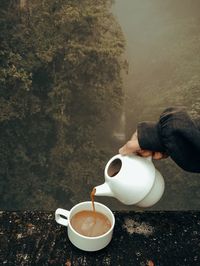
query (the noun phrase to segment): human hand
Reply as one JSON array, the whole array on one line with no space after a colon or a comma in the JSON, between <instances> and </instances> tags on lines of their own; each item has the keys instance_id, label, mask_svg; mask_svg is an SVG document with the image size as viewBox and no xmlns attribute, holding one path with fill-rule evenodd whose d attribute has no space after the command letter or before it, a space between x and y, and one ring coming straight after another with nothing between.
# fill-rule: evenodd
<instances>
[{"instance_id":1,"label":"human hand","mask_svg":"<svg viewBox=\"0 0 200 266\"><path fill-rule=\"evenodd\" d=\"M146 150L141 149L140 145L139 144L137 133L137 130L132 136L130 140L123 146L119 149L119 153L122 155L129 155L133 153L137 154L138 155L143 157L147 157L151 156L152 158L157 160L165 158L169 157L168 156L167 154L159 152Z\"/></svg>"}]
</instances>

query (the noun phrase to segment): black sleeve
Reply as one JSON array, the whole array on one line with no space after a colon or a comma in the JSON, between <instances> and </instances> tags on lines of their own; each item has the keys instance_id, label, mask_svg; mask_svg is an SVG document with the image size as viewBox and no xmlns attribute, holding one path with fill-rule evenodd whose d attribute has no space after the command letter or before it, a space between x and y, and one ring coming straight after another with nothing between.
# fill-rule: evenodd
<instances>
[{"instance_id":1,"label":"black sleeve","mask_svg":"<svg viewBox=\"0 0 200 266\"><path fill-rule=\"evenodd\" d=\"M185 110L181 108L176 108L170 107L165 110L161 115L159 120L157 123L151 122L143 122L138 124L137 133L138 131L138 138L141 149L164 152L168 154L180 167L187 171L200 173L200 118L193 120L191 118Z\"/></svg>"}]
</instances>

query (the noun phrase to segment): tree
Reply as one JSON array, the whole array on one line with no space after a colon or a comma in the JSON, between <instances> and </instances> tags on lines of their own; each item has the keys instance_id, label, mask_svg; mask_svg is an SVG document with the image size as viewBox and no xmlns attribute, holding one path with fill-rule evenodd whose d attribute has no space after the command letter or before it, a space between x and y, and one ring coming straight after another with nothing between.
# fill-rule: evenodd
<instances>
[{"instance_id":1,"label":"tree","mask_svg":"<svg viewBox=\"0 0 200 266\"><path fill-rule=\"evenodd\" d=\"M3 194L1 204L2 208L35 208L53 208L60 204L70 205L72 201L84 199L89 196L89 191L102 176L101 170L109 153L110 146L106 151L96 141L96 137L99 127L103 125L105 121L112 121L112 113L120 112L123 101L121 74L123 63L124 40L121 31L110 10L111 4L110 0L92 1L36 0L31 2L21 1L2 1L1 6L0 36L1 40L0 88L0 130L1 134L0 143L1 147L0 156L1 186ZM113 131L109 131L110 137Z\"/></svg>"}]
</instances>

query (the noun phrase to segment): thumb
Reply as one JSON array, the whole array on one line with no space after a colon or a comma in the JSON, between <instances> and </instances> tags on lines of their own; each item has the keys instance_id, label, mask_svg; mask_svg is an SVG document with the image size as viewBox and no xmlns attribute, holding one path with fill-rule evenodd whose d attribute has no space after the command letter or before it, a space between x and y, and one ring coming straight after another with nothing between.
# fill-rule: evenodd
<instances>
[{"instance_id":1,"label":"thumb","mask_svg":"<svg viewBox=\"0 0 200 266\"><path fill-rule=\"evenodd\" d=\"M140 147L137 140L129 140L126 144L119 149L119 153L122 155L128 155L136 152L141 149L140 148Z\"/></svg>"}]
</instances>

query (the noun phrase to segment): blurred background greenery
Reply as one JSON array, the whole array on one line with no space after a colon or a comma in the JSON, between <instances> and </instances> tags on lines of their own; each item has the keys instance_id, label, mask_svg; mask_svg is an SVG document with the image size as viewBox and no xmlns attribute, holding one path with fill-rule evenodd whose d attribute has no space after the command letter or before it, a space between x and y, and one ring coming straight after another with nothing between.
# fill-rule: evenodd
<instances>
[{"instance_id":1,"label":"blurred background greenery","mask_svg":"<svg viewBox=\"0 0 200 266\"><path fill-rule=\"evenodd\" d=\"M136 127L138 122L146 120L154 121L158 119L162 111L169 106L185 106L192 117L197 117L200 113L200 5L200 1L196 0L192 1L182 0L168 0L164 1L158 0L146 0L142 1L136 0L116 0L113 10L116 17L122 28L126 42L126 56L129 66L129 73L123 77L125 96L126 137L128 140ZM200 209L200 175L186 172L176 166L172 160L166 159L155 163L157 167L163 174L166 184L165 194L159 203L155 205L152 209L168 209L172 210L181 209L183 210Z\"/></svg>"},{"instance_id":2,"label":"blurred background greenery","mask_svg":"<svg viewBox=\"0 0 200 266\"><path fill-rule=\"evenodd\" d=\"M0 208L9 210L26 209L53 210L58 207L68 208L81 201L88 200L91 189L104 181L103 170L110 157L117 153L119 148L131 135L140 121L157 119L164 108L173 105L185 105L193 118L200 113L200 79L199 75L200 65L200 22L200 1L172 0L163 1L157 0L146 1L132 0L70 0L31 0L1 0L0 5L0 173ZM165 193L160 202L150 209L200 209L200 176L183 171L169 159L154 163L164 176L166 183ZM135 206L126 206L111 198L97 198L113 209L135 209Z\"/></svg>"}]
</instances>

